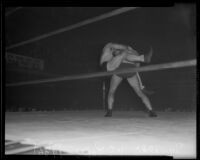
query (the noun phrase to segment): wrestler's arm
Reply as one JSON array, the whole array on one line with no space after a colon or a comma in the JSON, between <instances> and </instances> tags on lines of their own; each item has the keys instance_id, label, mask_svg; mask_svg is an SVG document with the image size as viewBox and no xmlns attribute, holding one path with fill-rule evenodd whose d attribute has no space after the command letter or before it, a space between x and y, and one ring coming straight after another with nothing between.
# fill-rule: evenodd
<instances>
[{"instance_id":1,"label":"wrestler's arm","mask_svg":"<svg viewBox=\"0 0 200 160\"><path fill-rule=\"evenodd\" d=\"M121 44L114 43L110 43L110 47L118 50L127 50L128 48L129 47Z\"/></svg>"},{"instance_id":2,"label":"wrestler's arm","mask_svg":"<svg viewBox=\"0 0 200 160\"><path fill-rule=\"evenodd\" d=\"M126 56L126 53L125 52L121 54L112 58L107 64L107 70L110 71L114 70L115 69L119 66Z\"/></svg>"},{"instance_id":3,"label":"wrestler's arm","mask_svg":"<svg viewBox=\"0 0 200 160\"><path fill-rule=\"evenodd\" d=\"M144 55L140 55L137 51L132 48L133 47L128 46L128 49L126 51L127 53L126 60L132 62L144 62Z\"/></svg>"},{"instance_id":4,"label":"wrestler's arm","mask_svg":"<svg viewBox=\"0 0 200 160\"><path fill-rule=\"evenodd\" d=\"M144 62L144 55L140 55L136 52L138 51L132 50L133 51L125 50L121 50L123 51L117 50L112 53L114 54L112 55L117 56L124 53L125 54L126 54L125 58L123 58L127 61L132 62Z\"/></svg>"},{"instance_id":5,"label":"wrestler's arm","mask_svg":"<svg viewBox=\"0 0 200 160\"><path fill-rule=\"evenodd\" d=\"M144 55L141 55L137 56L139 55L127 54L126 58L124 59L131 62L144 62Z\"/></svg>"},{"instance_id":6,"label":"wrestler's arm","mask_svg":"<svg viewBox=\"0 0 200 160\"><path fill-rule=\"evenodd\" d=\"M115 43L109 43L108 42L107 47L109 46L109 47L114 49L117 50L112 53L115 55L117 55L122 53L126 52L126 60L132 62L144 62L144 55L142 55L140 56L138 52L132 48L132 47L119 44ZM113 62L111 65L112 67ZM116 51L116 54L115 53ZM117 59L116 60L117 62Z\"/></svg>"}]
</instances>

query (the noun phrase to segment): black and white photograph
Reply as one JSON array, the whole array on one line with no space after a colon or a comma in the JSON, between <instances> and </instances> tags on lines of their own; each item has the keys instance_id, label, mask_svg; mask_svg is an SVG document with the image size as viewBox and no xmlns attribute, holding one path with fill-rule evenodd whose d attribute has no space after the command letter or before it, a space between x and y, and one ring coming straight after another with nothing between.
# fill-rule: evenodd
<instances>
[{"instance_id":1,"label":"black and white photograph","mask_svg":"<svg viewBox=\"0 0 200 160\"><path fill-rule=\"evenodd\" d=\"M5 26L5 52L3 53L5 78L5 102L3 107L5 111L5 155L47 155L106 156L169 156L175 158L197 158L197 113L196 100L197 92L196 67L197 63L196 38L196 3L175 3L171 6L161 7L142 7L138 6L122 7L95 7L61 6L37 6L33 7L23 6L5 6L4 12Z\"/></svg>"}]
</instances>

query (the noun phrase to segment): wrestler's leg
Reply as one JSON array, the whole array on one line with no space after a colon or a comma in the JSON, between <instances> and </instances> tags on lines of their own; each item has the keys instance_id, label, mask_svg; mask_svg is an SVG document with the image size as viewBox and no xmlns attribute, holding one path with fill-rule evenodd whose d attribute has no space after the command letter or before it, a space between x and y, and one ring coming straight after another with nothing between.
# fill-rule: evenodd
<instances>
[{"instance_id":1,"label":"wrestler's leg","mask_svg":"<svg viewBox=\"0 0 200 160\"><path fill-rule=\"evenodd\" d=\"M153 52L153 50L151 46L149 53L144 55L144 62L146 63L150 63L152 58Z\"/></svg>"},{"instance_id":2,"label":"wrestler's leg","mask_svg":"<svg viewBox=\"0 0 200 160\"><path fill-rule=\"evenodd\" d=\"M140 87L139 81L137 75L134 75L134 76L127 79L128 83L129 83L136 93L142 100L142 101L145 105L147 108L149 112L149 116L157 116L153 111L149 98L143 93Z\"/></svg>"},{"instance_id":3,"label":"wrestler's leg","mask_svg":"<svg viewBox=\"0 0 200 160\"><path fill-rule=\"evenodd\" d=\"M112 115L112 112L114 100L114 95L117 88L121 82L122 80L122 78L116 75L113 75L110 82L110 86L108 94L108 110L106 115L104 116L109 117L113 116Z\"/></svg>"}]
</instances>

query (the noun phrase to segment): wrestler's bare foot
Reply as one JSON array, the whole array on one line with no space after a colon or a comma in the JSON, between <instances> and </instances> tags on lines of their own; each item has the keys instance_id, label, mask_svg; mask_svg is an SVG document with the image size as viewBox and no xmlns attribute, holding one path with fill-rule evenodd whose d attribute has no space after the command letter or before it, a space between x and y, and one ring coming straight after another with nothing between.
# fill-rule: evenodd
<instances>
[{"instance_id":1,"label":"wrestler's bare foot","mask_svg":"<svg viewBox=\"0 0 200 160\"><path fill-rule=\"evenodd\" d=\"M154 111L150 110L149 111L149 117L157 117L157 115Z\"/></svg>"},{"instance_id":2,"label":"wrestler's bare foot","mask_svg":"<svg viewBox=\"0 0 200 160\"><path fill-rule=\"evenodd\" d=\"M112 117L112 110L108 109L107 112L104 117Z\"/></svg>"}]
</instances>

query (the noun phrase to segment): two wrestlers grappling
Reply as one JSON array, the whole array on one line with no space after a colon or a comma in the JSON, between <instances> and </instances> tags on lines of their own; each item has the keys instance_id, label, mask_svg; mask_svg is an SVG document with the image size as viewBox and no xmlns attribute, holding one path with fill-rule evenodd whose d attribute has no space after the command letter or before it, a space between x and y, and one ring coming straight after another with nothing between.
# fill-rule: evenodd
<instances>
[{"instance_id":1,"label":"two wrestlers grappling","mask_svg":"<svg viewBox=\"0 0 200 160\"><path fill-rule=\"evenodd\" d=\"M100 61L100 65L107 71L114 71L135 67L139 67L141 62L142 63L149 63L151 62L151 58L153 53L152 48L151 49L148 54L141 54L141 55L135 50L131 47L127 45L125 45L114 43L107 43L103 49L103 50ZM145 90L138 72L133 73L113 74L110 80L110 85L107 97L107 112L105 116L106 117L111 117L112 115L113 106L114 100L114 95L116 91L117 88L124 78L125 79L126 79L130 85L141 99L147 108L148 114L151 117L155 117L157 116L155 112L153 111L152 106L149 99L145 94L144 92Z\"/></svg>"}]
</instances>

